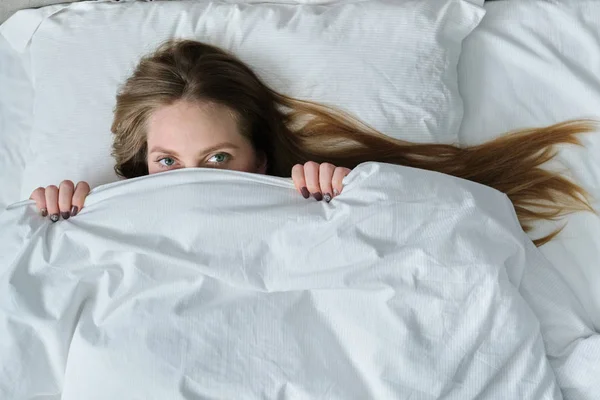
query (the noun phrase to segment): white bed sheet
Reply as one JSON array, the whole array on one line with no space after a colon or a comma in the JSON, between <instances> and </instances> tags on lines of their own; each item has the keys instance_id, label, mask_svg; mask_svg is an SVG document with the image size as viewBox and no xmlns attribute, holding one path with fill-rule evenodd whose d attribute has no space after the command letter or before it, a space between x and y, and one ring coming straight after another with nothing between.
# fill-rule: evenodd
<instances>
[{"instance_id":1,"label":"white bed sheet","mask_svg":"<svg viewBox=\"0 0 600 400\"><path fill-rule=\"evenodd\" d=\"M21 54L15 52L2 35L0 35L0 171L0 176L5 177L0 183L0 214L5 207L19 199L22 181L29 149L29 135L33 120L32 116L33 110L33 90L30 79L30 63L28 50Z\"/></svg>"},{"instance_id":2,"label":"white bed sheet","mask_svg":"<svg viewBox=\"0 0 600 400\"><path fill-rule=\"evenodd\" d=\"M459 136L462 144L477 144L510 130L528 127L549 125L564 120L588 117L600 120L600 2L587 0L557 1L500 1L485 3L487 12L482 22L464 42L459 68L459 86L465 107L464 117ZM584 333L561 351L549 354L553 365L558 370L565 399L600 399L600 271L600 218L590 213L578 213L567 218L568 225L558 237L540 249L577 296L582 305L592 333ZM600 212L600 131L581 137L585 147L563 146L559 153L559 160L570 168L575 179L595 197L594 206ZM538 225L531 237L538 237L558 224L543 223ZM548 313L557 313L556 309L548 308Z\"/></svg>"},{"instance_id":3,"label":"white bed sheet","mask_svg":"<svg viewBox=\"0 0 600 400\"><path fill-rule=\"evenodd\" d=\"M0 254L5 257L0 276L0 358L12 362L0 364L0 398L6 400L48 398L66 400L145 399L367 399L546 400L563 398L544 351L537 308L572 303L573 297L553 274L538 275L548 264L522 231L507 196L490 188L443 174L385 164L365 163L345 178L345 191L329 203L302 199L289 179L224 170L192 169L180 170L105 185L93 191L80 215L54 224L38 215L31 200L15 204L0 216L0 225L11 229L0 231ZM584 323L574 314L564 314L550 336L572 337Z\"/></svg>"}]
</instances>

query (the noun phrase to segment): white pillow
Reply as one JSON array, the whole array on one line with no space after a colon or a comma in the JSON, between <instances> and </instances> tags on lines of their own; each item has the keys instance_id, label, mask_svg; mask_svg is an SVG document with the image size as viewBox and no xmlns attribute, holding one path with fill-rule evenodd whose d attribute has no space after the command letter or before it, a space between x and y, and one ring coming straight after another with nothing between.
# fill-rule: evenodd
<instances>
[{"instance_id":1,"label":"white pillow","mask_svg":"<svg viewBox=\"0 0 600 400\"><path fill-rule=\"evenodd\" d=\"M553 2L541 1L497 1L484 4L487 12L483 21L465 41L459 65L459 83L465 106L465 114L459 136L462 144L478 144L509 130L530 127L549 125L563 120L590 117L600 120L600 22L600 2L593 0L564 0ZM584 212L566 217L567 226L555 239L540 248L555 270L575 293L582 307L563 304L558 307L548 307L547 323L542 318L542 331L566 336L564 342L547 347L565 399L598 399L599 353L600 334L590 335L590 331L600 332L600 224L600 217ZM574 179L597 198L593 204L600 212L600 131L580 136L586 147L562 146L558 158L572 170ZM572 313L580 313L581 308L586 311L578 318L591 323L584 328L574 324L566 335L559 327L562 321L570 320ZM557 224L540 223L532 236L537 237ZM551 356L557 347L562 350L560 357Z\"/></svg>"},{"instance_id":2,"label":"white pillow","mask_svg":"<svg viewBox=\"0 0 600 400\"><path fill-rule=\"evenodd\" d=\"M30 11L19 12L4 34L15 47L22 49L27 44L19 18L27 18L30 26L30 46L35 93L33 130L30 142L32 155L27 164L21 189L21 198L27 198L35 187L57 184L64 179L88 181L92 187L117 180L110 152L112 138L110 128L116 92L142 56L169 37L186 37L208 42L232 51L255 70L272 88L296 97L310 99L341 107L388 134L417 142L455 142L462 117L462 104L458 90L456 69L463 39L480 21L484 14L481 0L427 0L418 2L407 0L388 0L320 5L244 4L193 2L76 3L56 9L35 26Z\"/></svg>"},{"instance_id":3,"label":"white pillow","mask_svg":"<svg viewBox=\"0 0 600 400\"><path fill-rule=\"evenodd\" d=\"M464 120L460 132L460 139L462 144L477 144L488 140L501 133L514 129L547 125L570 119L589 117L600 120L600 46L600 25L597 17L600 13L600 2L593 0L573 0L554 3L543 1L521 2L502 1L486 3L487 14L480 26L466 40L459 65L460 87L465 106ZM541 248L562 274L568 279L595 323L595 329L600 331L600 262L600 218L588 212L573 215L568 218L567 228L554 240ZM586 147L562 146L558 158L570 168L576 181L596 197L594 205L600 212L600 131L580 136ZM542 230L555 224L538 224L538 231Z\"/></svg>"}]
</instances>

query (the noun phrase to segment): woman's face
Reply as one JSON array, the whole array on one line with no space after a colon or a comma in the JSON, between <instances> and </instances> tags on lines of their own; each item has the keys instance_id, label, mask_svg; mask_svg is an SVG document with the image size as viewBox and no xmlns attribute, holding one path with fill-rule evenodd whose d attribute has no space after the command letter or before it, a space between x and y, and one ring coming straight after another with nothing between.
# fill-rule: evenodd
<instances>
[{"instance_id":1,"label":"woman's face","mask_svg":"<svg viewBox=\"0 0 600 400\"><path fill-rule=\"evenodd\" d=\"M221 105L182 101L160 108L154 112L149 120L148 134L147 138L148 152L147 161L149 174L182 168L196 168L200 167L217 168L264 174L266 170L266 160L262 157L258 157L249 140L240 134L235 120L229 109Z\"/></svg>"}]
</instances>

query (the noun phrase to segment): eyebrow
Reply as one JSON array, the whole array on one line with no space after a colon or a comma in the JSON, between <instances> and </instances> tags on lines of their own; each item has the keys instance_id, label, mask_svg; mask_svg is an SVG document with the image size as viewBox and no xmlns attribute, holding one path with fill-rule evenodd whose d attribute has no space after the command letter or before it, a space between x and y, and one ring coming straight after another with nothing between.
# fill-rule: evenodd
<instances>
[{"instance_id":1,"label":"eyebrow","mask_svg":"<svg viewBox=\"0 0 600 400\"><path fill-rule=\"evenodd\" d=\"M205 155L212 152L222 148L238 149L238 146L230 142L224 142L217 144L206 149L202 152L198 153L201 155ZM180 156L176 152L159 146L154 146L150 151L150 153L159 152L173 155L177 157Z\"/></svg>"}]
</instances>

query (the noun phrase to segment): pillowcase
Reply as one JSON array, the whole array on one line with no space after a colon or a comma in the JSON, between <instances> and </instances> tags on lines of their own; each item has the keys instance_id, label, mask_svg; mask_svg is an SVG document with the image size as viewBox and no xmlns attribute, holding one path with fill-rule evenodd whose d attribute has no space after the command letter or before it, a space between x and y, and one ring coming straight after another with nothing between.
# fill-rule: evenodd
<instances>
[{"instance_id":1,"label":"pillowcase","mask_svg":"<svg viewBox=\"0 0 600 400\"><path fill-rule=\"evenodd\" d=\"M328 5L238 4L189 1L173 2L78 3L55 9L35 26L31 15L43 11L21 11L3 33L17 49L24 49L29 41L35 90L33 126L30 141L31 156L28 160L21 188L21 197L26 199L36 187L57 184L66 179L88 181L92 187L117 180L110 155L112 139L110 128L117 89L131 73L141 57L170 37L184 37L207 42L231 51L251 66L268 85L279 91L294 97L311 99L344 109L389 135L417 142L454 142L462 117L462 103L458 90L456 69L463 39L480 21L485 14L480 1L452 0L401 1L384 0L338 3ZM27 37L19 19L27 19L31 29Z\"/></svg>"},{"instance_id":2,"label":"pillowcase","mask_svg":"<svg viewBox=\"0 0 600 400\"><path fill-rule=\"evenodd\" d=\"M600 120L600 46L599 2L590 0L564 0L559 2L537 1L496 1L485 5L487 12L485 19L465 41L459 65L459 82L465 105L465 115L459 135L462 144L471 145L481 143L509 130L548 125L569 119L588 118ZM571 399L598 398L598 390L600 334L589 334L600 331L600 218L590 212L578 212L557 223L538 223L532 237L538 237L567 222L566 228L553 240L539 249L551 263L553 268L576 295L581 307L568 304L548 308L548 320L557 322L542 326L542 332L562 333L559 325L574 313L580 313L580 320L591 322L589 326L572 326L560 348L564 350L559 358L551 358L564 396ZM579 136L585 147L566 145L559 148L557 167L561 170L568 166L571 177L594 197L592 205L600 213L600 130Z\"/></svg>"},{"instance_id":3,"label":"pillowcase","mask_svg":"<svg viewBox=\"0 0 600 400\"><path fill-rule=\"evenodd\" d=\"M485 4L487 14L483 21L465 41L459 65L459 83L465 106L465 115L459 135L462 144L478 144L509 130L547 125L569 119L588 118L600 119L600 46L600 2L592 0L496 1ZM600 392L600 280L600 217L588 212L578 212L557 223L538 223L532 237L538 237L567 222L566 228L553 240L538 249L552 263L538 271L540 278L558 274L575 295L578 303L531 304L539 313L545 307L547 314L540 319L542 335L556 339L546 342L546 349L565 399L597 399ZM560 148L557 158L572 171L572 177L595 197L592 205L600 213L600 130L579 136L585 147L567 145ZM565 325L565 321L583 321ZM563 165L553 163L561 170Z\"/></svg>"}]
</instances>

